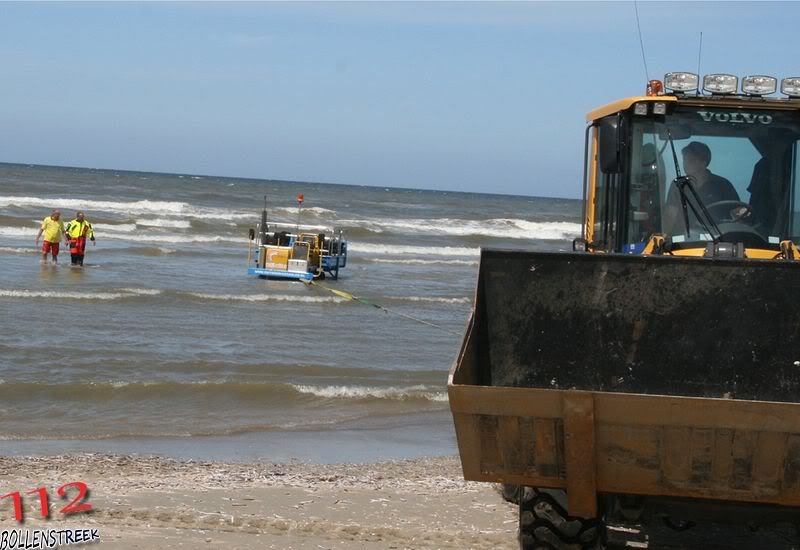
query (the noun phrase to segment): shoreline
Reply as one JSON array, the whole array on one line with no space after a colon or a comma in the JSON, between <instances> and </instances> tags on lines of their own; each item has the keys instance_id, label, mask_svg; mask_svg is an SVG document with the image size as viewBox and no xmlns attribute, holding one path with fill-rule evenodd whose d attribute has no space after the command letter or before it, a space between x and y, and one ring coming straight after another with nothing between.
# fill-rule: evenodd
<instances>
[{"instance_id":1,"label":"shoreline","mask_svg":"<svg viewBox=\"0 0 800 550\"><path fill-rule=\"evenodd\" d=\"M362 418L348 421L333 429L306 429L247 432L241 434L180 437L124 437L89 439L11 439L0 441L4 456L49 456L85 454L146 456L150 455L181 460L195 460L240 463L287 462L300 461L329 464L411 459L433 456L454 455L458 454L452 417L450 410L446 410Z\"/></svg>"}]
</instances>

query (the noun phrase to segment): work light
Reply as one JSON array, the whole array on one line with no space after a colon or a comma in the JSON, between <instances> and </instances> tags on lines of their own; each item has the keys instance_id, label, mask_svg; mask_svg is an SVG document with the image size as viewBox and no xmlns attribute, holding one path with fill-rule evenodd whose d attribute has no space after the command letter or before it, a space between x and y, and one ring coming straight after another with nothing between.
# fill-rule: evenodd
<instances>
[{"instance_id":1,"label":"work light","mask_svg":"<svg viewBox=\"0 0 800 550\"><path fill-rule=\"evenodd\" d=\"M666 74L664 78L664 84L667 89L677 92L686 92L696 90L698 87L699 78L697 74L686 72L672 72Z\"/></svg>"},{"instance_id":2,"label":"work light","mask_svg":"<svg viewBox=\"0 0 800 550\"><path fill-rule=\"evenodd\" d=\"M773 94L777 88L777 79L771 76L757 75L747 76L742 79L742 92L752 96L759 96Z\"/></svg>"},{"instance_id":3,"label":"work light","mask_svg":"<svg viewBox=\"0 0 800 550\"><path fill-rule=\"evenodd\" d=\"M703 80L703 90L715 94L731 94L736 92L738 88L738 79L736 76L728 74L711 74L705 76Z\"/></svg>"},{"instance_id":4,"label":"work light","mask_svg":"<svg viewBox=\"0 0 800 550\"><path fill-rule=\"evenodd\" d=\"M781 87L781 92L786 95L793 98L800 98L800 77L787 77L782 80Z\"/></svg>"}]
</instances>

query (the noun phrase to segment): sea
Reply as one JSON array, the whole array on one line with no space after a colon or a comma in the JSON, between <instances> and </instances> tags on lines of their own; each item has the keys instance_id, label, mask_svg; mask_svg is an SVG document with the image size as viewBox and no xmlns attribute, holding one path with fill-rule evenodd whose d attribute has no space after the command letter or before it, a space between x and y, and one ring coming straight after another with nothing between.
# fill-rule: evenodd
<instances>
[{"instance_id":1,"label":"sea","mask_svg":"<svg viewBox=\"0 0 800 550\"><path fill-rule=\"evenodd\" d=\"M447 374L456 357L472 305L481 247L567 250L580 231L581 204L578 200L474 193L11 164L0 164L0 442L3 455L35 455L86 452L158 455L197 460L353 462L455 454L457 449L446 389ZM343 231L349 243L348 264L337 279L309 286L297 282L264 280L247 275L248 231L258 223L265 202L272 228ZM73 268L64 245L57 265L43 264L34 240L41 220L57 207L68 222L80 208L94 227L97 244L87 246L84 268ZM298 211L296 197L301 192L306 200Z\"/></svg>"}]
</instances>

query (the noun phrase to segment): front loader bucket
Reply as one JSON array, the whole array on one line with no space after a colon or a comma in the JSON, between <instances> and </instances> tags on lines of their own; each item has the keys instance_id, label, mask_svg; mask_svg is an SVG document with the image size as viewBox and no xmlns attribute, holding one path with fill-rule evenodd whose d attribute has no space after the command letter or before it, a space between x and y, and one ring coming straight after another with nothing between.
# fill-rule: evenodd
<instances>
[{"instance_id":1,"label":"front loader bucket","mask_svg":"<svg viewBox=\"0 0 800 550\"><path fill-rule=\"evenodd\" d=\"M479 384L489 385L728 398L769 401L800 402L800 304L794 301L800 296L800 262L574 253L559 253L482 250L473 329L480 366Z\"/></svg>"}]
</instances>

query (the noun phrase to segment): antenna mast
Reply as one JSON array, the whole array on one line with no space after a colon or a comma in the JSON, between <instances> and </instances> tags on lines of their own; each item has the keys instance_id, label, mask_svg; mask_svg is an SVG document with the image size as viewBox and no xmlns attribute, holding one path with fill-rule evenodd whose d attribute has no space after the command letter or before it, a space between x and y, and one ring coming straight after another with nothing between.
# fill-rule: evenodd
<instances>
[{"instance_id":1,"label":"antenna mast","mask_svg":"<svg viewBox=\"0 0 800 550\"><path fill-rule=\"evenodd\" d=\"M700 35L699 46L698 57L697 72L698 80L700 79L701 56L702 52L703 33L701 30ZM696 95L700 95L700 84L698 81L698 89L697 87Z\"/></svg>"},{"instance_id":2,"label":"antenna mast","mask_svg":"<svg viewBox=\"0 0 800 550\"><path fill-rule=\"evenodd\" d=\"M644 47L640 22L638 10L638 2L635 0L634 3L637 25L638 33L639 37L642 56L646 77L646 82L649 82L649 73L647 65Z\"/></svg>"}]
</instances>

